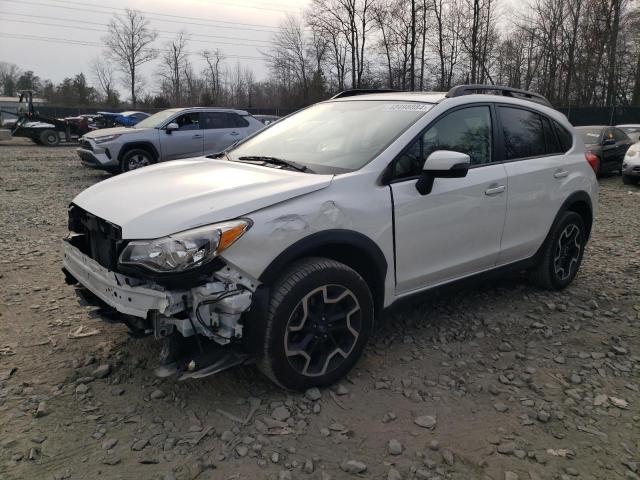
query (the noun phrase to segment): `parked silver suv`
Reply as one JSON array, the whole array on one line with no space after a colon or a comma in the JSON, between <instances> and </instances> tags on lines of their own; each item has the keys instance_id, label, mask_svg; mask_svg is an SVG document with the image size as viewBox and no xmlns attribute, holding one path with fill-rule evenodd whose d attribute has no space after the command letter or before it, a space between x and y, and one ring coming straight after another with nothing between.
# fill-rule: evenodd
<instances>
[{"instance_id":1,"label":"parked silver suv","mask_svg":"<svg viewBox=\"0 0 640 480\"><path fill-rule=\"evenodd\" d=\"M245 111L228 109L197 107L199 108L178 108L161 111L140 122L131 128L123 127L105 129L89 132L79 139L80 147L76 150L83 164L91 167L124 172L163 161L201 156L220 152L231 145L264 127L262 123Z\"/></svg>"}]
</instances>

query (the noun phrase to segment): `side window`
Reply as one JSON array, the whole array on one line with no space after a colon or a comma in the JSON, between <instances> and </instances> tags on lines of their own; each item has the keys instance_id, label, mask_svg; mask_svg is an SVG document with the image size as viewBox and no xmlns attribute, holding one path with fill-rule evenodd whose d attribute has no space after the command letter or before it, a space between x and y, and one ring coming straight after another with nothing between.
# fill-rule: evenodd
<instances>
[{"instance_id":1,"label":"side window","mask_svg":"<svg viewBox=\"0 0 640 480\"><path fill-rule=\"evenodd\" d=\"M541 115L546 146L546 154L551 155L560 154L564 153L563 149L562 149L554 131L552 127L551 122L547 117Z\"/></svg>"},{"instance_id":2,"label":"side window","mask_svg":"<svg viewBox=\"0 0 640 480\"><path fill-rule=\"evenodd\" d=\"M539 156L544 155L546 150L544 132L540 115L530 111L511 107L499 107L499 112L504 136L506 160L511 160Z\"/></svg>"},{"instance_id":3,"label":"side window","mask_svg":"<svg viewBox=\"0 0 640 480\"><path fill-rule=\"evenodd\" d=\"M244 119L236 114L224 112L202 112L203 122L203 129L219 129L245 127L250 124Z\"/></svg>"},{"instance_id":4,"label":"side window","mask_svg":"<svg viewBox=\"0 0 640 480\"><path fill-rule=\"evenodd\" d=\"M249 126L249 122L244 118L239 115L235 114L227 114L232 117L233 121L235 127L242 128Z\"/></svg>"},{"instance_id":5,"label":"side window","mask_svg":"<svg viewBox=\"0 0 640 480\"><path fill-rule=\"evenodd\" d=\"M228 114L221 112L202 112L203 124L203 129L217 129L232 128L233 124L229 120Z\"/></svg>"},{"instance_id":6,"label":"side window","mask_svg":"<svg viewBox=\"0 0 640 480\"><path fill-rule=\"evenodd\" d=\"M179 125L179 131L195 130L199 130L199 113L190 113L182 115L178 117L172 121Z\"/></svg>"},{"instance_id":7,"label":"side window","mask_svg":"<svg viewBox=\"0 0 640 480\"><path fill-rule=\"evenodd\" d=\"M621 129L614 128L613 131L615 140L618 141L629 141L630 139L627 134L620 130Z\"/></svg>"},{"instance_id":8,"label":"side window","mask_svg":"<svg viewBox=\"0 0 640 480\"><path fill-rule=\"evenodd\" d=\"M486 164L492 162L492 129L490 109L487 105L460 109L453 112L438 120L417 138L396 160L394 166L394 178L399 179L420 176L425 161L430 154L437 150L449 150L464 153L470 156L471 164L476 165Z\"/></svg>"},{"instance_id":9,"label":"side window","mask_svg":"<svg viewBox=\"0 0 640 480\"><path fill-rule=\"evenodd\" d=\"M604 130L603 142L604 144L604 141L612 141L610 140L616 141L616 139L614 133L614 129L612 128L608 128Z\"/></svg>"},{"instance_id":10,"label":"side window","mask_svg":"<svg viewBox=\"0 0 640 480\"><path fill-rule=\"evenodd\" d=\"M553 119L553 124L559 140L561 148L562 148L562 152L566 152L570 150L573 144L573 138L571 133L567 129Z\"/></svg>"}]
</instances>

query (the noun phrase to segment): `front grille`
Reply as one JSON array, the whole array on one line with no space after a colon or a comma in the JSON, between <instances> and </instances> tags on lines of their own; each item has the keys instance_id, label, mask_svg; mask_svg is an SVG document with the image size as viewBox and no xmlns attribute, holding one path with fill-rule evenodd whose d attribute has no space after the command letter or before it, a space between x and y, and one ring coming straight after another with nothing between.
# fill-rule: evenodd
<instances>
[{"instance_id":1,"label":"front grille","mask_svg":"<svg viewBox=\"0 0 640 480\"><path fill-rule=\"evenodd\" d=\"M121 251L123 245L121 228L86 211L76 205L71 204L68 211L69 215L68 226L71 234L68 240L83 253L91 258L107 269L112 271L116 270L118 257Z\"/></svg>"},{"instance_id":2,"label":"front grille","mask_svg":"<svg viewBox=\"0 0 640 480\"><path fill-rule=\"evenodd\" d=\"M93 151L93 148L91 144L88 140L82 139L80 139L79 142L80 146L85 149L92 151Z\"/></svg>"},{"instance_id":3,"label":"front grille","mask_svg":"<svg viewBox=\"0 0 640 480\"><path fill-rule=\"evenodd\" d=\"M631 170L635 173L640 173L640 166L636 166Z\"/></svg>"}]
</instances>

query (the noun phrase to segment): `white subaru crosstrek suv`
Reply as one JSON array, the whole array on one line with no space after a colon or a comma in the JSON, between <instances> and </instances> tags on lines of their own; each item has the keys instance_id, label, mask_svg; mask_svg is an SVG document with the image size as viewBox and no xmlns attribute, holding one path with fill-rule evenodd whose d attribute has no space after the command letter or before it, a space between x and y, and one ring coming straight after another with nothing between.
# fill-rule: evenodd
<instances>
[{"instance_id":1,"label":"white subaru crosstrek suv","mask_svg":"<svg viewBox=\"0 0 640 480\"><path fill-rule=\"evenodd\" d=\"M504 267L530 270L537 285L560 290L572 282L580 265L597 207L597 180L582 143L565 117L537 94L503 87L474 85L453 88L449 93L369 93L349 91L284 118L214 158L197 158L146 167L96 184L78 195L69 206L69 236L64 246L64 268L68 282L78 284L89 300L121 314L119 318L139 335L153 335L166 341L157 374L190 378L206 376L233 365L254 361L265 374L282 387L299 389L330 384L345 375L358 360L381 312L399 299L470 276ZM488 90L497 94L476 94Z\"/></svg>"}]
</instances>

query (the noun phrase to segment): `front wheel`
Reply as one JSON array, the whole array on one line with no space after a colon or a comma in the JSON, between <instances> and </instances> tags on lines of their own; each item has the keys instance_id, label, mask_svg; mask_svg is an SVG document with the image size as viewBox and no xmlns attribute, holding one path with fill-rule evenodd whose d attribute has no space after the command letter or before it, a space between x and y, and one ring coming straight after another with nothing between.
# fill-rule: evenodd
<instances>
[{"instance_id":1,"label":"front wheel","mask_svg":"<svg viewBox=\"0 0 640 480\"><path fill-rule=\"evenodd\" d=\"M568 211L563 213L559 220L555 225L543 248L542 257L537 267L532 273L531 278L534 283L543 288L551 290L561 290L568 286L574 279L581 264L587 239L587 233L582 217L574 212Z\"/></svg>"},{"instance_id":2,"label":"front wheel","mask_svg":"<svg viewBox=\"0 0 640 480\"><path fill-rule=\"evenodd\" d=\"M150 165L156 162L151 153L146 150L142 149L133 149L126 152L122 157L120 164L120 168L123 173Z\"/></svg>"},{"instance_id":3,"label":"front wheel","mask_svg":"<svg viewBox=\"0 0 640 480\"><path fill-rule=\"evenodd\" d=\"M359 274L344 264L325 258L308 258L297 262L282 275L273 288L258 360L259 369L277 384L287 389L302 390L314 386L325 386L335 382L348 373L360 357L372 330L374 318L373 298L367 284Z\"/></svg>"}]
</instances>

